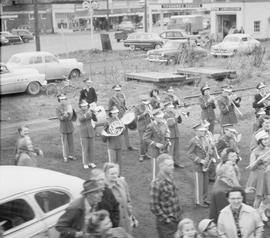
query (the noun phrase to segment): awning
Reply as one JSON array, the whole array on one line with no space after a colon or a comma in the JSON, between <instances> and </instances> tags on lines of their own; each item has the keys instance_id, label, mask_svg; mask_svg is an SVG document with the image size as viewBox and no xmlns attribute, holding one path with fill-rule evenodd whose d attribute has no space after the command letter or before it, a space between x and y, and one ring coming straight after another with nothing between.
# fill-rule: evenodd
<instances>
[{"instance_id":1,"label":"awning","mask_svg":"<svg viewBox=\"0 0 270 238\"><path fill-rule=\"evenodd\" d=\"M14 18L18 18L18 15L0 15L0 19L7 19Z\"/></svg>"}]
</instances>

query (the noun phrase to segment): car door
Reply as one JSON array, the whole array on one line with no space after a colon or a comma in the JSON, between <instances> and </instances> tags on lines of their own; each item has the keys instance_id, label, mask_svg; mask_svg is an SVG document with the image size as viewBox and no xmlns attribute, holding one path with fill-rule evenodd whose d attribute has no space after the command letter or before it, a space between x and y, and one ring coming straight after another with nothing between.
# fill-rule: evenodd
<instances>
[{"instance_id":1,"label":"car door","mask_svg":"<svg viewBox=\"0 0 270 238\"><path fill-rule=\"evenodd\" d=\"M45 68L46 80L61 79L64 77L62 76L66 74L64 65L60 63L58 59L53 55L45 55L44 58L45 64Z\"/></svg>"},{"instance_id":2,"label":"car door","mask_svg":"<svg viewBox=\"0 0 270 238\"><path fill-rule=\"evenodd\" d=\"M25 64L26 64L28 68L34 68L38 70L40 74L45 74L45 70L44 57L41 55L34 55L32 56L31 56L26 60Z\"/></svg>"},{"instance_id":3,"label":"car door","mask_svg":"<svg viewBox=\"0 0 270 238\"><path fill-rule=\"evenodd\" d=\"M18 195L18 196L10 198L0 202L0 222L4 221L2 227L4 230L3 236L6 238L49 238L45 223L41 220L39 214L35 209L29 198L23 194Z\"/></svg>"},{"instance_id":4,"label":"car door","mask_svg":"<svg viewBox=\"0 0 270 238\"><path fill-rule=\"evenodd\" d=\"M36 192L31 194L31 197L37 206L40 211L42 219L45 223L48 230L49 237L51 238L55 238L59 237L59 233L55 230L55 225L57 222L59 218L64 212L70 201L74 199L70 193L66 190L63 188L48 188L50 189L45 189L37 191Z\"/></svg>"}]
</instances>

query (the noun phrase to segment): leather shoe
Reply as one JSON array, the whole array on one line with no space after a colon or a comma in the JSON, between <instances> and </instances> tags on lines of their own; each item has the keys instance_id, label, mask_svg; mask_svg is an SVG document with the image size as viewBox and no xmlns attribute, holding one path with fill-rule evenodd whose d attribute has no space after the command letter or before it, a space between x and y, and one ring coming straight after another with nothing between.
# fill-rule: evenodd
<instances>
[{"instance_id":1,"label":"leather shoe","mask_svg":"<svg viewBox=\"0 0 270 238\"><path fill-rule=\"evenodd\" d=\"M144 160L150 160L152 158L146 154L144 156Z\"/></svg>"},{"instance_id":2,"label":"leather shoe","mask_svg":"<svg viewBox=\"0 0 270 238\"><path fill-rule=\"evenodd\" d=\"M140 162L143 162L144 160L144 156L140 156L139 159Z\"/></svg>"},{"instance_id":3,"label":"leather shoe","mask_svg":"<svg viewBox=\"0 0 270 238\"><path fill-rule=\"evenodd\" d=\"M206 200L205 202L204 200L204 204L205 204L209 206L210 205L210 201Z\"/></svg>"}]
</instances>

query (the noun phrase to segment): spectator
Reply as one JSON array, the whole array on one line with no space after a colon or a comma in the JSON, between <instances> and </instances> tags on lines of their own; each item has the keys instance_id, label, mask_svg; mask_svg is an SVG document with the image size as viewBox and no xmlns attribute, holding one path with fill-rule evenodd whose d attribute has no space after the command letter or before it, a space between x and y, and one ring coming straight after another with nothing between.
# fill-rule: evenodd
<instances>
[{"instance_id":1,"label":"spectator","mask_svg":"<svg viewBox=\"0 0 270 238\"><path fill-rule=\"evenodd\" d=\"M132 236L127 233L122 227L112 228L112 224L110 219L109 217L109 213L105 210L101 210L93 213L89 219L88 223L87 232L89 233L91 238L132 238Z\"/></svg>"},{"instance_id":2,"label":"spectator","mask_svg":"<svg viewBox=\"0 0 270 238\"><path fill-rule=\"evenodd\" d=\"M167 154L162 154L157 158L159 166L159 172L157 178L152 182L150 195L151 197L150 207L151 211L156 217L156 225L159 237L160 238L173 238L175 233L177 230L177 224L181 219L182 211L176 191L176 187L173 178L174 164L173 160L171 156Z\"/></svg>"},{"instance_id":3,"label":"spectator","mask_svg":"<svg viewBox=\"0 0 270 238\"><path fill-rule=\"evenodd\" d=\"M218 233L217 227L213 220L209 219L204 219L199 222L198 229L202 236L202 238L216 238L220 237Z\"/></svg>"},{"instance_id":4,"label":"spectator","mask_svg":"<svg viewBox=\"0 0 270 238\"><path fill-rule=\"evenodd\" d=\"M103 194L101 202L99 202L97 206L97 210L103 210L103 209L109 212L110 219L112 223L112 227L118 227L119 223L119 204L114 195L112 191L105 182L105 176L104 172L100 169L92 169L90 175L90 179L95 180L99 185L104 187L104 188Z\"/></svg>"},{"instance_id":5,"label":"spectator","mask_svg":"<svg viewBox=\"0 0 270 238\"><path fill-rule=\"evenodd\" d=\"M227 198L229 202L228 206L221 210L218 220L218 229L222 238L242 238L240 237L249 238L262 238L263 232L263 223L258 213L254 208L243 203L243 200L245 196L244 190L240 187L235 187L227 192Z\"/></svg>"},{"instance_id":6,"label":"spectator","mask_svg":"<svg viewBox=\"0 0 270 238\"><path fill-rule=\"evenodd\" d=\"M76 238L74 237L82 238L87 236L84 228L87 227L88 220L93 212L97 210L97 204L101 201L104 187L99 185L95 180L88 180L83 183L82 197L75 200L70 204L63 215L59 219L56 225L56 229L60 234L60 238Z\"/></svg>"},{"instance_id":7,"label":"spectator","mask_svg":"<svg viewBox=\"0 0 270 238\"><path fill-rule=\"evenodd\" d=\"M185 218L178 223L177 232L175 234L174 238L200 238L200 237L195 227L194 223L191 219L187 218Z\"/></svg>"},{"instance_id":8,"label":"spectator","mask_svg":"<svg viewBox=\"0 0 270 238\"><path fill-rule=\"evenodd\" d=\"M91 104L94 104L94 106L97 102L97 95L95 90L92 86L93 83L91 79L89 78L88 78L84 80L85 84L85 87L80 91L79 104L79 106L84 99L89 105Z\"/></svg>"},{"instance_id":9,"label":"spectator","mask_svg":"<svg viewBox=\"0 0 270 238\"><path fill-rule=\"evenodd\" d=\"M218 171L218 177L216 181L213 186L210 205L210 210L209 219L213 219L214 223L217 223L218 217L220 212L223 208L229 204L229 203L226 197L226 193L231 189L236 186L239 186L239 183L235 173L234 167L230 163L226 163L226 164L221 165Z\"/></svg>"},{"instance_id":10,"label":"spectator","mask_svg":"<svg viewBox=\"0 0 270 238\"><path fill-rule=\"evenodd\" d=\"M108 186L112 191L115 197L119 204L120 213L120 217L119 226L123 227L126 231L130 233L132 232L132 228L137 226L137 221L133 215L132 210L131 199L130 197L128 185L125 180L124 177L119 177L119 165L114 163L105 163L104 167L105 179Z\"/></svg>"}]
</instances>

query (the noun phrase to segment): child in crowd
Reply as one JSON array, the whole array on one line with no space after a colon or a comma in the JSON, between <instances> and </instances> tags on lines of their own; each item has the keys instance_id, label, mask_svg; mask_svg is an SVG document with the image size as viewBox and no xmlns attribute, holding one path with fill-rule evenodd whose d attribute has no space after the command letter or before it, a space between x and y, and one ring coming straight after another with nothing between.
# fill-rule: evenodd
<instances>
[{"instance_id":1,"label":"child in crowd","mask_svg":"<svg viewBox=\"0 0 270 238\"><path fill-rule=\"evenodd\" d=\"M175 234L175 238L201 238L198 233L195 226L193 221L192 220L188 218L184 218L179 222L177 232Z\"/></svg>"}]
</instances>

